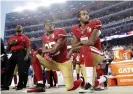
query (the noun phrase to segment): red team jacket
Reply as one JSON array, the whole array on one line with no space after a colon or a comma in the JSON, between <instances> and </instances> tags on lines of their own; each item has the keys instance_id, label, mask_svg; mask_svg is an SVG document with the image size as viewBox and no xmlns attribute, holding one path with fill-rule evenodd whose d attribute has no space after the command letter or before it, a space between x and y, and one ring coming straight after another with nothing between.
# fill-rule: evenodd
<instances>
[{"instance_id":1,"label":"red team jacket","mask_svg":"<svg viewBox=\"0 0 133 94\"><path fill-rule=\"evenodd\" d=\"M30 44L30 40L26 35L22 34L16 35L15 33L15 35L9 38L7 42L7 44L9 44L14 41L18 43L17 45L11 46L11 49L9 50L13 51L20 50L25 48L29 46L30 46L31 42Z\"/></svg>"}]
</instances>

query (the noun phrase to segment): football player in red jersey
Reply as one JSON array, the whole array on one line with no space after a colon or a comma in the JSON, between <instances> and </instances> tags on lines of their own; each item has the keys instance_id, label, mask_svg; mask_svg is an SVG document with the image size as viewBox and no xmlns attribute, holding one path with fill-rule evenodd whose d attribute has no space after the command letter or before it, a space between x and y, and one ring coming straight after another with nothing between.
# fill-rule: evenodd
<instances>
[{"instance_id":1,"label":"football player in red jersey","mask_svg":"<svg viewBox=\"0 0 133 94\"><path fill-rule=\"evenodd\" d=\"M67 89L69 91L77 89L80 85L81 83L81 79L74 81L73 77L72 62L68 57L67 59L67 49L66 38L67 34L65 30L61 28L57 29L54 29L52 22L48 21L46 21L45 24L45 28L46 32L42 37L41 39L43 43L43 45L42 49L38 50L38 53L34 54L33 59L32 57L32 62L35 75L37 79L37 87L36 87L32 89L28 90L28 92L45 92L45 89L43 83L43 79L42 72L40 64L44 66L49 69L59 71L61 71L63 75L65 83L65 86Z\"/></svg>"},{"instance_id":2,"label":"football player in red jersey","mask_svg":"<svg viewBox=\"0 0 133 94\"><path fill-rule=\"evenodd\" d=\"M100 29L101 31L102 24L101 26L101 21L98 19L90 21L89 20L88 11L86 10L81 10L80 12L79 10L78 17L79 24L74 26L73 26L71 31L73 36L72 43L73 50L74 49L80 50L81 58L82 58L81 67L82 73L85 80L84 90L86 90L91 87L94 87L96 68L97 64L98 64L103 61L103 53L101 51L101 44L99 34Z\"/></svg>"}]
</instances>

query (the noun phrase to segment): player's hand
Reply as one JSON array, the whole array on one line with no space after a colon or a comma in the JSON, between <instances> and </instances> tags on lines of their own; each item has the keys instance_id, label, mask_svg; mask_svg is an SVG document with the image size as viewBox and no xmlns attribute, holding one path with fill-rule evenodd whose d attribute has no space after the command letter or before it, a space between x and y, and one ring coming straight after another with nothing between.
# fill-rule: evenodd
<instances>
[{"instance_id":1,"label":"player's hand","mask_svg":"<svg viewBox=\"0 0 133 94\"><path fill-rule=\"evenodd\" d=\"M10 42L9 45L10 46L14 46L18 44L18 41L16 40L14 40Z\"/></svg>"},{"instance_id":2,"label":"player's hand","mask_svg":"<svg viewBox=\"0 0 133 94\"><path fill-rule=\"evenodd\" d=\"M43 53L42 49L39 49L38 52L39 55L42 55Z\"/></svg>"},{"instance_id":3,"label":"player's hand","mask_svg":"<svg viewBox=\"0 0 133 94\"><path fill-rule=\"evenodd\" d=\"M28 60L28 56L26 56L25 55L24 60Z\"/></svg>"},{"instance_id":4,"label":"player's hand","mask_svg":"<svg viewBox=\"0 0 133 94\"><path fill-rule=\"evenodd\" d=\"M80 42L83 44L84 45L88 44L88 40L84 40Z\"/></svg>"},{"instance_id":5,"label":"player's hand","mask_svg":"<svg viewBox=\"0 0 133 94\"><path fill-rule=\"evenodd\" d=\"M4 55L6 54L2 54L1 56L0 54L1 61L4 61Z\"/></svg>"},{"instance_id":6,"label":"player's hand","mask_svg":"<svg viewBox=\"0 0 133 94\"><path fill-rule=\"evenodd\" d=\"M87 45L91 46L93 44L92 41L88 40L85 40L81 41L82 45Z\"/></svg>"},{"instance_id":7,"label":"player's hand","mask_svg":"<svg viewBox=\"0 0 133 94\"><path fill-rule=\"evenodd\" d=\"M46 53L48 54L44 54L44 58L48 60L48 61L52 61L52 57L51 59L50 54Z\"/></svg>"},{"instance_id":8,"label":"player's hand","mask_svg":"<svg viewBox=\"0 0 133 94\"><path fill-rule=\"evenodd\" d=\"M75 51L73 52L77 51L76 52L79 51L82 46L78 46L73 48L72 47L72 51Z\"/></svg>"}]
</instances>

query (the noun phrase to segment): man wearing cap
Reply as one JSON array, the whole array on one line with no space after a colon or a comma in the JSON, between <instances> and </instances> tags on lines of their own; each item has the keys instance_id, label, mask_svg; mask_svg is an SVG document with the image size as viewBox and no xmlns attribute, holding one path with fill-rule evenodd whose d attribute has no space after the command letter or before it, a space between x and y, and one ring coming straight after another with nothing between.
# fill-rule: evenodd
<instances>
[{"instance_id":1,"label":"man wearing cap","mask_svg":"<svg viewBox=\"0 0 133 94\"><path fill-rule=\"evenodd\" d=\"M37 79L37 87L34 88L27 91L28 92L45 92L45 87L43 83L43 77L42 73L41 66L42 65L51 70L61 71L63 75L65 83L65 86L67 89L69 91L77 89L80 85L81 83L81 79L74 81L73 77L72 62L67 56L67 49L66 38L67 34L65 30L61 28L54 29L54 25L49 21L47 20L45 23L45 31L46 31L44 35L43 35L41 39L43 43L43 44L42 48L38 50L39 51L35 53L32 59L32 62L35 75Z\"/></svg>"}]
</instances>

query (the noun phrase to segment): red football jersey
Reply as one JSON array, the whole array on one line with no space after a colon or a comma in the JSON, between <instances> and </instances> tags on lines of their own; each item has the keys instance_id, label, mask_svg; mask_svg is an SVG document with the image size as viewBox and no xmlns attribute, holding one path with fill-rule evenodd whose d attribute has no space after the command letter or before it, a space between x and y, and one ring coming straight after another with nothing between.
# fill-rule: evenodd
<instances>
[{"instance_id":1,"label":"red football jersey","mask_svg":"<svg viewBox=\"0 0 133 94\"><path fill-rule=\"evenodd\" d=\"M79 26L80 25L77 25L73 26L71 31L72 33L73 34L74 34L79 41L85 40L89 40L88 39L95 28L96 29L101 30L102 26L101 21L97 19L92 21L87 24L86 25L82 30ZM100 38L99 36L94 46L98 49L101 50L101 45Z\"/></svg>"},{"instance_id":2,"label":"red football jersey","mask_svg":"<svg viewBox=\"0 0 133 94\"><path fill-rule=\"evenodd\" d=\"M53 33L51 33L48 37L47 34L44 34L41 39L44 44L44 46L42 46L46 49L50 49L51 48L56 44L57 40L63 37L66 37L67 34L65 30L60 28L59 29L55 29ZM66 41L63 45L62 43L62 46L60 50L58 52L51 56L52 59L60 63L62 63L67 60L68 60L67 55L67 45Z\"/></svg>"}]
</instances>

